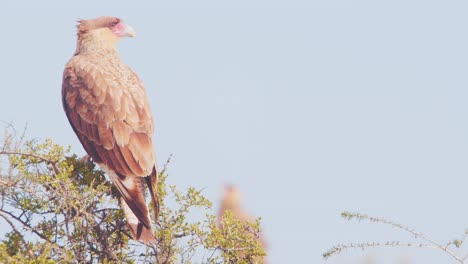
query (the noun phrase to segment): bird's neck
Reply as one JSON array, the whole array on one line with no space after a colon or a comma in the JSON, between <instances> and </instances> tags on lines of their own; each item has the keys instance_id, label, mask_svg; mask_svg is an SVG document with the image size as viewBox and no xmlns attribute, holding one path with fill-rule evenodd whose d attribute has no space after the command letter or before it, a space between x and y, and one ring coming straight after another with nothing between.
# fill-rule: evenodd
<instances>
[{"instance_id":1,"label":"bird's neck","mask_svg":"<svg viewBox=\"0 0 468 264\"><path fill-rule=\"evenodd\" d=\"M77 48L75 54L88 54L92 53L97 54L110 54L118 56L118 52L116 46L117 41L113 39L109 39L102 35L92 34L78 35Z\"/></svg>"},{"instance_id":2,"label":"bird's neck","mask_svg":"<svg viewBox=\"0 0 468 264\"><path fill-rule=\"evenodd\" d=\"M224 208L227 210L231 210L232 211L236 210L239 205L239 202L236 200L229 200L227 201L223 201L222 206Z\"/></svg>"}]
</instances>

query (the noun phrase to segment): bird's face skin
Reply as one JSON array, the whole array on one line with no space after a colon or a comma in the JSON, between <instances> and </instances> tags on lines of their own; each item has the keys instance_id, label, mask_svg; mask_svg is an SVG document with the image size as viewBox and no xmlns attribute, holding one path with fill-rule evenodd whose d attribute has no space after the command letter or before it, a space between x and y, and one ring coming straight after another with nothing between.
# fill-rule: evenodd
<instances>
[{"instance_id":1,"label":"bird's face skin","mask_svg":"<svg viewBox=\"0 0 468 264\"><path fill-rule=\"evenodd\" d=\"M121 22L117 22L119 23L112 23L109 27L110 31L116 36L120 38L125 37L134 37L137 35L132 27Z\"/></svg>"},{"instance_id":2,"label":"bird's face skin","mask_svg":"<svg viewBox=\"0 0 468 264\"><path fill-rule=\"evenodd\" d=\"M96 39L100 39L105 41L110 44L115 44L123 38L126 37L133 37L136 35L135 32L132 27L131 27L127 25L122 22L119 22L115 24L111 23L108 27L104 27L93 30L90 32Z\"/></svg>"}]
</instances>

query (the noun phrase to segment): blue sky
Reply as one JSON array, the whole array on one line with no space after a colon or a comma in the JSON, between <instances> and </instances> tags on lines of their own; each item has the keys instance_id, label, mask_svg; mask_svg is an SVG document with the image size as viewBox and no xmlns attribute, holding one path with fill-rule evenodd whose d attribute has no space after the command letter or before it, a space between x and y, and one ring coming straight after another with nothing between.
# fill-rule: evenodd
<instances>
[{"instance_id":1,"label":"blue sky","mask_svg":"<svg viewBox=\"0 0 468 264\"><path fill-rule=\"evenodd\" d=\"M155 145L160 165L173 153L169 182L182 187L192 186L203 188L208 199L219 200L224 182L237 185L243 193L243 204L253 215L262 216L268 242L271 263L359 263L360 259L372 257L380 263L396 263L403 257L415 263L451 263L445 255L427 250L386 249L367 252L356 250L324 262L320 255L334 244L346 242L400 240L413 241L411 237L385 226L346 223L338 216L342 210L350 210L391 218L409 225L443 242L458 238L468 225L468 211L465 207L468 166L468 100L467 3L463 1L242 1L134 1L16 1L6 0L0 11L1 34L0 51L1 92L0 101L0 120L14 123L18 129L27 124L30 137L50 138L63 145L71 145L74 153L85 154L63 114L60 96L63 67L74 51L76 42L75 21L105 15L119 16L136 30L137 38L124 40L118 45L122 58L139 74L147 88L155 118Z\"/></svg>"}]
</instances>

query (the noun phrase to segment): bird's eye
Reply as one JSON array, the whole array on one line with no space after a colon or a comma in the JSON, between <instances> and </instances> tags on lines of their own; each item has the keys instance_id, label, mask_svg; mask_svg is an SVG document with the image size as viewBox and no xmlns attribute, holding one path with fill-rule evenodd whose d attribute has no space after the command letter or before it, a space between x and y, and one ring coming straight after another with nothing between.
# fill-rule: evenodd
<instances>
[{"instance_id":1,"label":"bird's eye","mask_svg":"<svg viewBox=\"0 0 468 264\"><path fill-rule=\"evenodd\" d=\"M115 26L120 23L120 19L114 19L109 25L110 29L111 28Z\"/></svg>"}]
</instances>

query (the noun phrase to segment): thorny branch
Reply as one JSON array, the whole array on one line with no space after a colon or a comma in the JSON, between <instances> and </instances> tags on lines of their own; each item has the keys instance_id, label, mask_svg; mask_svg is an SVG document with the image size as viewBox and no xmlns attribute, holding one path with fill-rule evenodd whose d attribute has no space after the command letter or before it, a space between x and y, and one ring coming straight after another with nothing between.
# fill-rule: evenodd
<instances>
[{"instance_id":1,"label":"thorny branch","mask_svg":"<svg viewBox=\"0 0 468 264\"><path fill-rule=\"evenodd\" d=\"M40 233L34 228L26 222L21 219L10 212L8 212L2 209L0 209L0 216L1 216L5 219L7 219L6 216L7 215L12 218L17 222L21 224L25 229L30 231L31 232L32 232L49 243L53 244L54 243L42 234Z\"/></svg>"},{"instance_id":2,"label":"thorny branch","mask_svg":"<svg viewBox=\"0 0 468 264\"><path fill-rule=\"evenodd\" d=\"M55 176L56 175L60 173L60 169L57 166L57 161L54 161L41 155L36 154L32 153L21 152L15 151L8 151L2 150L1 152L0 150L0 155L19 155L36 158L46 163L46 164L50 164L54 171Z\"/></svg>"},{"instance_id":3,"label":"thorny branch","mask_svg":"<svg viewBox=\"0 0 468 264\"><path fill-rule=\"evenodd\" d=\"M20 238L24 248L26 248L28 253L31 258L34 258L35 256L31 249L30 248L28 244L21 235L21 234L17 229L16 227L10 219L2 213L0 211L0 216L8 223L13 230Z\"/></svg>"},{"instance_id":4,"label":"thorny branch","mask_svg":"<svg viewBox=\"0 0 468 264\"><path fill-rule=\"evenodd\" d=\"M395 241L389 241L384 243L372 242L353 244L343 244L335 246L322 255L326 259L347 249L356 248L366 249L373 247L393 247L397 246L402 247L406 247L429 248L441 250L458 262L464 264L467 257L462 258L456 255L453 251L449 249L450 244L458 247L455 242L451 242L444 244L439 243L429 238L425 235L408 226L396 222L385 218L374 217L359 213L349 212L342 212L341 216L347 220L351 220L355 219L359 221L365 220L370 222L379 223L392 226L396 228L404 231L410 234L416 238L426 242L427 243L415 243ZM461 244L465 239L467 234L466 231L462 240L457 242Z\"/></svg>"}]
</instances>

